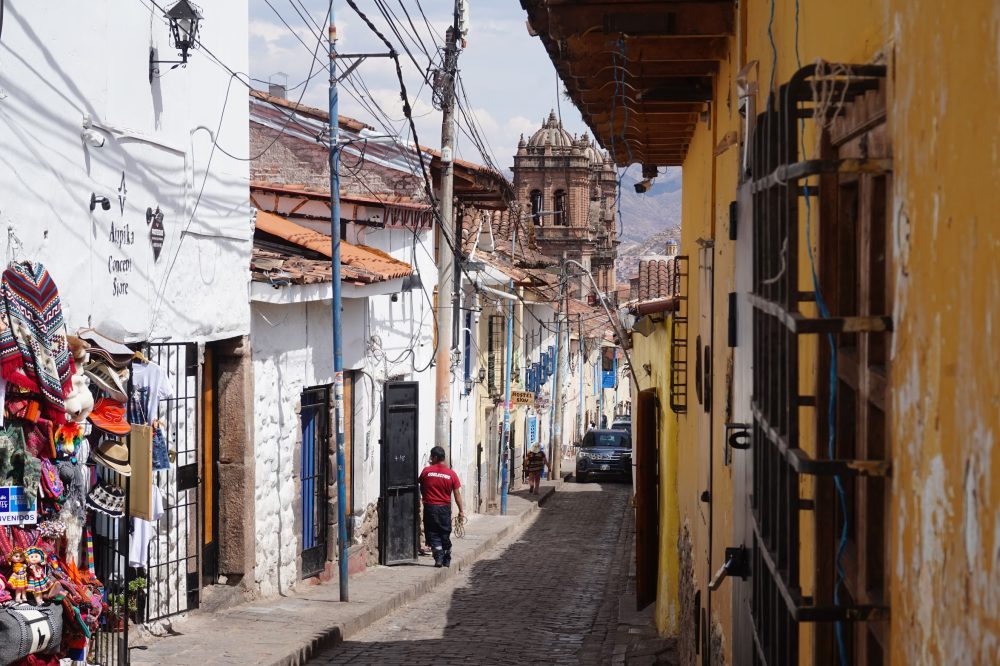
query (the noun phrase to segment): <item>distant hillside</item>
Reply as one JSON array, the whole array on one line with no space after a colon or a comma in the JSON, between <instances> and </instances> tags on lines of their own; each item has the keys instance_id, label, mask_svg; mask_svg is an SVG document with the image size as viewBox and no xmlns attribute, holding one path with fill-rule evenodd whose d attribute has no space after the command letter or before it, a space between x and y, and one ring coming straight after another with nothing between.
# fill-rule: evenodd
<instances>
[{"instance_id":1,"label":"distant hillside","mask_svg":"<svg viewBox=\"0 0 1000 666\"><path fill-rule=\"evenodd\" d=\"M645 194L635 194L634 184L640 180L638 169L629 169L622 181L621 220L622 231L616 271L620 284L638 271L638 261L643 256L651 254L663 254L668 239L680 240L681 203L681 169L669 167L667 174L659 176L653 183L653 187Z\"/></svg>"},{"instance_id":2,"label":"distant hillside","mask_svg":"<svg viewBox=\"0 0 1000 666\"><path fill-rule=\"evenodd\" d=\"M677 168L669 168L666 174L656 178L651 189L646 194L637 194L633 187L640 179L638 169L633 168L626 173L622 181L621 215L622 239L642 242L656 234L679 225L681 216L681 170Z\"/></svg>"}]
</instances>

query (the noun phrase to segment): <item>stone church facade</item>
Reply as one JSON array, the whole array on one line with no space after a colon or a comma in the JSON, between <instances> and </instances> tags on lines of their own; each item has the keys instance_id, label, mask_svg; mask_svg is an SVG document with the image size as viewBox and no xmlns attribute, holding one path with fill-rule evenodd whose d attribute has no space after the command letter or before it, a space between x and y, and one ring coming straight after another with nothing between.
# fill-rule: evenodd
<instances>
[{"instance_id":1,"label":"stone church facade","mask_svg":"<svg viewBox=\"0 0 1000 666\"><path fill-rule=\"evenodd\" d=\"M610 159L600 151L586 134L576 138L565 130L553 112L538 130L527 141L521 136L513 168L514 186L520 209L528 219L525 227L538 251L556 260L566 258L578 261L590 270L601 292L612 298L616 290L614 266L618 246L617 221L615 215L616 171ZM585 277L570 283L570 297L584 298L593 293L593 287Z\"/></svg>"}]
</instances>

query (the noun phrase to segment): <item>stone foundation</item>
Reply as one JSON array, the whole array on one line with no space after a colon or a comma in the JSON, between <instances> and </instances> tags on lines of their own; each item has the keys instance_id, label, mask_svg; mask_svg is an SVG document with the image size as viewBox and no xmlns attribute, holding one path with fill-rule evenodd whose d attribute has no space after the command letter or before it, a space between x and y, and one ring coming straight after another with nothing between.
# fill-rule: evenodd
<instances>
[{"instance_id":1,"label":"stone foundation","mask_svg":"<svg viewBox=\"0 0 1000 666\"><path fill-rule=\"evenodd\" d=\"M678 642L679 664L694 664L699 663L698 646L698 624L704 600L696 597L696 583L694 575L693 556L693 547L688 527L684 526L678 542L679 558L679 629Z\"/></svg>"},{"instance_id":2,"label":"stone foundation","mask_svg":"<svg viewBox=\"0 0 1000 666\"><path fill-rule=\"evenodd\" d=\"M356 544L363 546L365 567L370 568L378 565L379 561L378 536L378 503L370 503L366 509L363 518L356 526L354 532L354 540Z\"/></svg>"}]
</instances>

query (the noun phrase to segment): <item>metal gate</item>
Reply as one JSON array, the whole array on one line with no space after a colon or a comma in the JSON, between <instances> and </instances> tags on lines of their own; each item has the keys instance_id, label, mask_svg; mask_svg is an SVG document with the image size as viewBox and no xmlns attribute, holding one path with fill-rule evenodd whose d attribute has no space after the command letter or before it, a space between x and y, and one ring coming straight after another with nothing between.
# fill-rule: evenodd
<instances>
[{"instance_id":1,"label":"metal gate","mask_svg":"<svg viewBox=\"0 0 1000 666\"><path fill-rule=\"evenodd\" d=\"M302 543L302 578L311 577L323 571L327 560L328 534L327 518L328 444L330 437L330 386L308 388L302 393L300 414L302 433L300 468Z\"/></svg>"},{"instance_id":2,"label":"metal gate","mask_svg":"<svg viewBox=\"0 0 1000 666\"><path fill-rule=\"evenodd\" d=\"M146 570L147 588L147 623L198 608L200 596L202 543L201 451L199 423L200 381L198 347L195 343L150 344L146 352L148 359L166 371L171 395L160 399L158 419L165 433L172 460L169 469L154 472L154 482L161 494L164 514L155 525L155 535L148 545Z\"/></svg>"},{"instance_id":3,"label":"metal gate","mask_svg":"<svg viewBox=\"0 0 1000 666\"><path fill-rule=\"evenodd\" d=\"M416 382L388 381L384 386L382 417L381 494L379 528L380 561L384 565L411 563L416 559L419 542L418 509L419 495L417 483L418 467L418 407L419 387Z\"/></svg>"}]
</instances>

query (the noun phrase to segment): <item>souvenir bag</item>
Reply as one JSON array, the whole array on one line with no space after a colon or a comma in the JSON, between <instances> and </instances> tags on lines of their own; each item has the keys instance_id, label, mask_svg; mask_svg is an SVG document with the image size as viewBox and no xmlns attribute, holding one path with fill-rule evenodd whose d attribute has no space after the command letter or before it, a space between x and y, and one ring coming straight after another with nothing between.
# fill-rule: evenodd
<instances>
[{"instance_id":1,"label":"souvenir bag","mask_svg":"<svg viewBox=\"0 0 1000 666\"><path fill-rule=\"evenodd\" d=\"M59 605L31 606L22 604L0 608L0 664L10 664L31 654L40 653L52 654L60 651L63 628L63 607Z\"/></svg>"},{"instance_id":2,"label":"souvenir bag","mask_svg":"<svg viewBox=\"0 0 1000 666\"><path fill-rule=\"evenodd\" d=\"M132 425L129 441L129 458L132 474L129 485L129 510L130 516L149 521L153 521L153 499L152 495L153 479L152 475L153 467L153 430L150 426L142 425Z\"/></svg>"}]
</instances>

